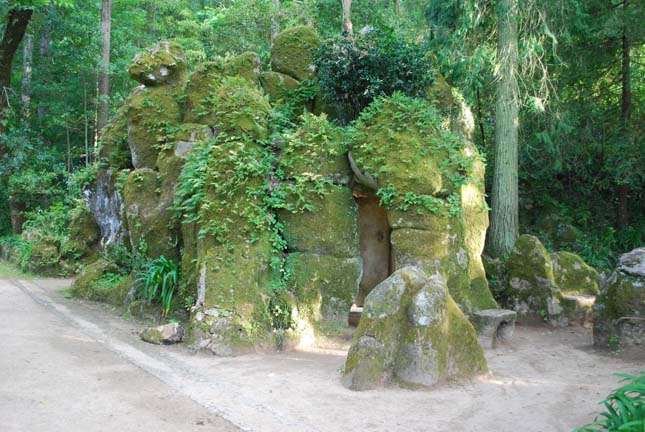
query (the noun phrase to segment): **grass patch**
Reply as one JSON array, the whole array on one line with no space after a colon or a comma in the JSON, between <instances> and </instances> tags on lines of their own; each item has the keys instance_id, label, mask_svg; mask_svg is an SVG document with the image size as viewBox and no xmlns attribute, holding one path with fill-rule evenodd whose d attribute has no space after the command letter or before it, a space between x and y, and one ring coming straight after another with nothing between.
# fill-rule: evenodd
<instances>
[{"instance_id":1,"label":"grass patch","mask_svg":"<svg viewBox=\"0 0 645 432\"><path fill-rule=\"evenodd\" d=\"M28 279L33 277L33 276L23 272L17 267L10 263L4 260L0 260L0 278L15 278Z\"/></svg>"}]
</instances>

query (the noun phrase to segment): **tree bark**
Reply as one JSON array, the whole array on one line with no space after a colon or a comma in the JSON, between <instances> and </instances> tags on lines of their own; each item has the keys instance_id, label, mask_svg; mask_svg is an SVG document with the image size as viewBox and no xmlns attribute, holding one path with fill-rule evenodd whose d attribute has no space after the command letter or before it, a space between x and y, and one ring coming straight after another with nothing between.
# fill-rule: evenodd
<instances>
[{"instance_id":1,"label":"tree bark","mask_svg":"<svg viewBox=\"0 0 645 432\"><path fill-rule=\"evenodd\" d=\"M280 32L280 23L279 19L280 9L280 0L272 0L273 8L270 25L271 36L271 46L273 47L274 40Z\"/></svg>"},{"instance_id":2,"label":"tree bark","mask_svg":"<svg viewBox=\"0 0 645 432\"><path fill-rule=\"evenodd\" d=\"M5 122L6 118L6 111L9 105L9 94L11 85L12 67L13 59L21 41L24 37L27 28L33 13L32 9L10 9L8 13L7 22L0 44L0 135L4 134L6 130ZM25 207L24 203L17 201L10 196L9 199L10 217L13 231L17 234L22 232L22 226L24 222L24 213ZM0 143L0 162L4 157L6 150ZM0 180L5 186L7 183L7 178L2 178Z\"/></svg>"},{"instance_id":3,"label":"tree bark","mask_svg":"<svg viewBox=\"0 0 645 432\"><path fill-rule=\"evenodd\" d=\"M33 12L31 9L11 9L8 13L7 22L3 36L0 42L0 135L5 133L5 127L4 123L6 110L9 103L9 94L11 83L12 67L13 59L18 47L24 36ZM4 153L2 148L0 148L0 159Z\"/></svg>"},{"instance_id":4,"label":"tree bark","mask_svg":"<svg viewBox=\"0 0 645 432\"><path fill-rule=\"evenodd\" d=\"M112 0L102 0L102 7L101 31L102 47L102 62L100 68L98 83L98 95L99 99L97 113L97 134L107 125L109 117L109 95L110 91L109 84L110 53L111 31L111 12Z\"/></svg>"},{"instance_id":5,"label":"tree bark","mask_svg":"<svg viewBox=\"0 0 645 432\"><path fill-rule=\"evenodd\" d=\"M46 19L41 28L39 34L39 55L40 57L39 62L41 66L40 70L47 71L49 70L51 58L51 30L50 28L51 24L50 19ZM37 108L37 113L39 121L42 123L47 115L48 109L46 101L41 101ZM41 74L40 80L44 88L48 88L50 84L50 80L48 74ZM48 18L51 12L51 7L46 8L46 15Z\"/></svg>"},{"instance_id":6,"label":"tree bark","mask_svg":"<svg viewBox=\"0 0 645 432\"><path fill-rule=\"evenodd\" d=\"M518 155L519 103L517 76L518 48L517 22L518 16L518 0L498 0L498 51L495 126L495 160L493 176L491 227L488 238L488 252L495 257L507 256L511 251L519 234L518 207Z\"/></svg>"},{"instance_id":7,"label":"tree bark","mask_svg":"<svg viewBox=\"0 0 645 432\"><path fill-rule=\"evenodd\" d=\"M33 36L29 34L24 35L23 52L23 75L21 91L21 95L22 115L23 119L28 119L30 115L31 88L33 49Z\"/></svg>"},{"instance_id":8,"label":"tree bark","mask_svg":"<svg viewBox=\"0 0 645 432\"><path fill-rule=\"evenodd\" d=\"M623 19L622 42L621 65L622 66L621 81L622 92L621 97L621 102L622 138L625 143L631 143L631 107L630 52L630 46L627 28L626 9L629 5L629 0L623 0ZM628 225L629 221L629 191L630 189L628 184L619 184L618 190L617 225L619 229Z\"/></svg>"},{"instance_id":9,"label":"tree bark","mask_svg":"<svg viewBox=\"0 0 645 432\"><path fill-rule=\"evenodd\" d=\"M351 21L351 8L352 0L341 0L342 4L342 10L343 14L342 21L342 32L349 35L353 35L353 25Z\"/></svg>"}]
</instances>

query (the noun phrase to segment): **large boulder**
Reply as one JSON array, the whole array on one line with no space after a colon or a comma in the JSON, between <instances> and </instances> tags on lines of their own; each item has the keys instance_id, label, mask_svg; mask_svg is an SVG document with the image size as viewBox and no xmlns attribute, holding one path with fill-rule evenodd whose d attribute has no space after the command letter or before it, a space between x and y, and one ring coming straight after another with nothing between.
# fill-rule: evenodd
<instances>
[{"instance_id":1,"label":"large boulder","mask_svg":"<svg viewBox=\"0 0 645 432\"><path fill-rule=\"evenodd\" d=\"M544 246L537 237L529 235L522 235L517 240L506 264L507 268L509 284L509 292L519 316L528 319L547 320L553 325L564 325L561 320L562 308L560 304L561 294L555 282L551 258Z\"/></svg>"},{"instance_id":2,"label":"large boulder","mask_svg":"<svg viewBox=\"0 0 645 432\"><path fill-rule=\"evenodd\" d=\"M208 124L213 111L224 111L214 104L213 94L226 77L236 77L244 80L252 87L259 89L260 63L258 53L246 52L237 56L226 59L218 59L200 64L188 79L185 90L185 112L184 123L199 123Z\"/></svg>"},{"instance_id":3,"label":"large boulder","mask_svg":"<svg viewBox=\"0 0 645 432\"><path fill-rule=\"evenodd\" d=\"M625 350L645 354L645 276L643 272L645 264L645 248L639 248L621 256L617 269L602 284L600 293L594 306L594 345L601 347Z\"/></svg>"},{"instance_id":4,"label":"large boulder","mask_svg":"<svg viewBox=\"0 0 645 432\"><path fill-rule=\"evenodd\" d=\"M421 269L413 267L403 267L377 286L366 298L362 317L349 351L345 366L343 383L352 390L366 390L382 386L391 382L409 386L431 386L447 379L468 378L487 370L486 360L473 327L451 298L445 283L440 275L427 276Z\"/></svg>"},{"instance_id":5,"label":"large boulder","mask_svg":"<svg viewBox=\"0 0 645 432\"><path fill-rule=\"evenodd\" d=\"M57 274L60 270L59 263L60 255L57 241L51 237L38 235L33 243L32 243L28 262L27 263L27 270L40 275L48 275L52 276Z\"/></svg>"},{"instance_id":6,"label":"large boulder","mask_svg":"<svg viewBox=\"0 0 645 432\"><path fill-rule=\"evenodd\" d=\"M131 64L128 71L132 79L149 87L159 86L171 83L175 83L184 79L186 67L186 57L181 47L173 42L161 41L156 46L149 50L136 55Z\"/></svg>"},{"instance_id":7,"label":"large boulder","mask_svg":"<svg viewBox=\"0 0 645 432\"><path fill-rule=\"evenodd\" d=\"M83 204L74 210L70 224L70 233L67 241L62 245L61 254L67 258L77 259L88 256L97 250L101 234L99 226L94 217L86 206Z\"/></svg>"},{"instance_id":8,"label":"large boulder","mask_svg":"<svg viewBox=\"0 0 645 432\"><path fill-rule=\"evenodd\" d=\"M321 39L316 31L313 27L303 26L298 26L284 31L277 35L271 53L271 64L273 71L282 73L290 76L299 81L311 79L315 77L315 70L314 57L321 43Z\"/></svg>"},{"instance_id":9,"label":"large boulder","mask_svg":"<svg viewBox=\"0 0 645 432\"><path fill-rule=\"evenodd\" d=\"M596 295L599 293L598 284L598 274L596 270L587 264L579 256L569 252L557 252L550 255L552 262L554 278L556 284L562 293L568 295Z\"/></svg>"}]
</instances>

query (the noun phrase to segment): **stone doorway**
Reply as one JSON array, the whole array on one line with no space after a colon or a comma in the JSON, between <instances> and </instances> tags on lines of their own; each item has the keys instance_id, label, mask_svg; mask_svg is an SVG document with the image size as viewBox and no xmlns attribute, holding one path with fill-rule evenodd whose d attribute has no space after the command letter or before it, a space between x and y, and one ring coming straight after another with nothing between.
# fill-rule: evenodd
<instances>
[{"instance_id":1,"label":"stone doorway","mask_svg":"<svg viewBox=\"0 0 645 432\"><path fill-rule=\"evenodd\" d=\"M396 270L393 251L390 239L391 230L386 209L379 204L380 199L376 196L370 194L354 191L354 198L357 203L359 214L360 250L362 261L362 275L355 301L349 316L350 325L358 325L365 299L372 289L388 277Z\"/></svg>"}]
</instances>

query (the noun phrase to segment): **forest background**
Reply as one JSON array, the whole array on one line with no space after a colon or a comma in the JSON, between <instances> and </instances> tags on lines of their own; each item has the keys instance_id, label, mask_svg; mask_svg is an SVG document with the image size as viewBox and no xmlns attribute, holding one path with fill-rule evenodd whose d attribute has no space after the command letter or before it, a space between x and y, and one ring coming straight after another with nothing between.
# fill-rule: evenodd
<instances>
[{"instance_id":1,"label":"forest background","mask_svg":"<svg viewBox=\"0 0 645 432\"><path fill-rule=\"evenodd\" d=\"M161 40L174 40L185 48L189 69L208 59L251 51L257 52L267 70L272 38L281 30L300 24L313 25L324 38L332 38L347 30L347 0L106 0L98 1L0 0L0 34L6 33L16 7L26 7L32 12L24 36L9 67L10 83L2 88L3 114L0 119L0 236L12 236L23 228L36 227L60 238L67 234L71 209L82 199L82 190L92 185L97 166L97 137L102 127L136 85L129 77L126 68L135 54ZM643 111L643 0L518 0L517 69L519 111L519 232L537 234L549 249L571 250L600 270L611 268L619 254L645 244L645 146L642 139ZM366 26L382 31L388 38L414 45L430 54L437 70L462 92L473 111L476 129L475 141L487 161L487 191L491 191L494 161L496 84L499 80L498 35L501 1L479 0L352 0L351 22L356 33ZM104 54L106 31L109 36L109 57Z\"/></svg>"}]
</instances>

